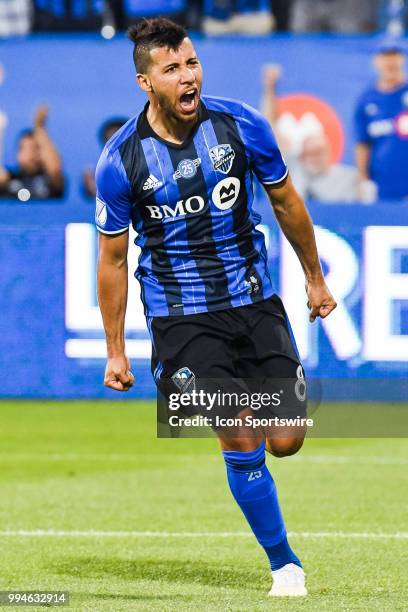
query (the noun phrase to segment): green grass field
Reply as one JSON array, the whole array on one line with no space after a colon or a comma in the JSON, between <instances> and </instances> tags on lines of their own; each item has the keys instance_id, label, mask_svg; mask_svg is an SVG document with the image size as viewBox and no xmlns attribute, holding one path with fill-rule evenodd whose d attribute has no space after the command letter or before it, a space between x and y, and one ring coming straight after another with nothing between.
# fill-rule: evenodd
<instances>
[{"instance_id":1,"label":"green grass field","mask_svg":"<svg viewBox=\"0 0 408 612\"><path fill-rule=\"evenodd\" d=\"M292 545L302 559L308 578L309 597L299 600L269 600L270 576L265 555L249 533L248 528L226 485L224 465L215 440L156 440L155 409L153 403L61 402L0 402L0 590L69 590L71 598L69 610L241 611L273 610L280 611L408 611L407 496L408 440L309 440L297 457L267 460L276 482ZM221 538L213 532L224 532Z\"/></svg>"}]
</instances>

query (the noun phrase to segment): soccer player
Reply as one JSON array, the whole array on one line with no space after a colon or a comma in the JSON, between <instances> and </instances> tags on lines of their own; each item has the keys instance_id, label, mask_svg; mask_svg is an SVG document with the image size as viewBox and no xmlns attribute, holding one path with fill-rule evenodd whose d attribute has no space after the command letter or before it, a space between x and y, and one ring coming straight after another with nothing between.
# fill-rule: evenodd
<instances>
[{"instance_id":1,"label":"soccer player","mask_svg":"<svg viewBox=\"0 0 408 612\"><path fill-rule=\"evenodd\" d=\"M355 112L356 144L356 161L359 173L360 195L362 200L375 199L375 189L370 189L370 180L376 184L379 199L399 200L408 198L408 174L406 165L408 156L408 83L405 71L404 49L400 41L386 38L379 45L375 54L374 62L378 75L377 82L369 87L359 98ZM374 191L374 197L369 197Z\"/></svg>"},{"instance_id":2,"label":"soccer player","mask_svg":"<svg viewBox=\"0 0 408 612\"><path fill-rule=\"evenodd\" d=\"M125 392L135 383L125 351L124 326L127 297L128 226L132 222L141 251L137 273L152 343L152 373L160 390L166 381L172 381L176 391L191 378L213 379L302 377L302 371L282 303L271 285L263 234L255 228L261 219L253 210L252 182L254 173L265 187L282 230L295 249L304 271L311 321L328 315L337 306L325 283L318 258L312 224L303 202L293 187L270 126L258 112L242 102L201 95L202 68L190 39L183 28L163 18L145 20L130 29L138 83L149 99L140 115L130 120L108 142L98 162L96 174L97 193L96 222L100 235L98 274L98 294L106 335L108 356L104 385ZM285 436L227 436L223 430L219 435L231 491L270 562L273 579L271 596L301 596L307 594L302 564L288 543L274 482L265 464L265 449L279 457L294 454L302 445L304 432Z\"/></svg>"}]
</instances>

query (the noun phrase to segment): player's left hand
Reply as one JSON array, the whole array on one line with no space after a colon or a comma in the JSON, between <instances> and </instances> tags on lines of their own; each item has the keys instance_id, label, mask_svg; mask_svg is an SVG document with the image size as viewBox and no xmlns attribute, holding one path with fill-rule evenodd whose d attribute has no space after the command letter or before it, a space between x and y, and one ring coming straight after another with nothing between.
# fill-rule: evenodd
<instances>
[{"instance_id":1,"label":"player's left hand","mask_svg":"<svg viewBox=\"0 0 408 612\"><path fill-rule=\"evenodd\" d=\"M329 290L323 278L321 281L316 282L306 281L306 291L308 298L307 305L310 311L309 319L312 323L317 317L326 318L337 306L337 304Z\"/></svg>"}]
</instances>

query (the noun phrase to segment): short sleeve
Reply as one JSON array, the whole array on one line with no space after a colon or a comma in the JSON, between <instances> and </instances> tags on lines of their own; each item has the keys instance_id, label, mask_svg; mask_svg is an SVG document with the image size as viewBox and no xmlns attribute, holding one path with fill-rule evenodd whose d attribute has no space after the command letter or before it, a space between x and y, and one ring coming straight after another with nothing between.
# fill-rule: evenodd
<instances>
[{"instance_id":1,"label":"short sleeve","mask_svg":"<svg viewBox=\"0 0 408 612\"><path fill-rule=\"evenodd\" d=\"M358 143L370 143L370 137L368 131L368 120L367 115L365 111L366 103L362 99L357 103L354 115L354 126L355 138Z\"/></svg>"},{"instance_id":2,"label":"short sleeve","mask_svg":"<svg viewBox=\"0 0 408 612\"><path fill-rule=\"evenodd\" d=\"M258 179L264 184L276 184L285 179L288 174L288 169L280 151L272 129L266 118L258 111L244 103L242 113L240 120L240 125L244 142L251 161L251 166Z\"/></svg>"},{"instance_id":3,"label":"short sleeve","mask_svg":"<svg viewBox=\"0 0 408 612\"><path fill-rule=\"evenodd\" d=\"M97 165L95 177L96 185L96 206L95 221L97 228L101 233L108 234L118 234L128 229L130 220L132 202L130 185L118 151L110 152L105 148L102 153Z\"/></svg>"}]
</instances>

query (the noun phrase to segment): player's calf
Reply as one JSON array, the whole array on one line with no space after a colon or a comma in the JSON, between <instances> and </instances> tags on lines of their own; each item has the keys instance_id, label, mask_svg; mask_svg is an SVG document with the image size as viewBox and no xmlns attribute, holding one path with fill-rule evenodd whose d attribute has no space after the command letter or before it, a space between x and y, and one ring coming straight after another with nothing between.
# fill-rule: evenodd
<instances>
[{"instance_id":1,"label":"player's calf","mask_svg":"<svg viewBox=\"0 0 408 612\"><path fill-rule=\"evenodd\" d=\"M237 450L224 450L223 454L226 466L228 482L233 495L249 524L256 538L265 551L271 567L274 583L271 595L301 595L306 594L304 583L304 575L301 562L288 543L285 525L279 504L275 483L265 463L265 445L263 441L256 449L247 451ZM299 576L303 576L303 591L301 587Z\"/></svg>"}]
</instances>

